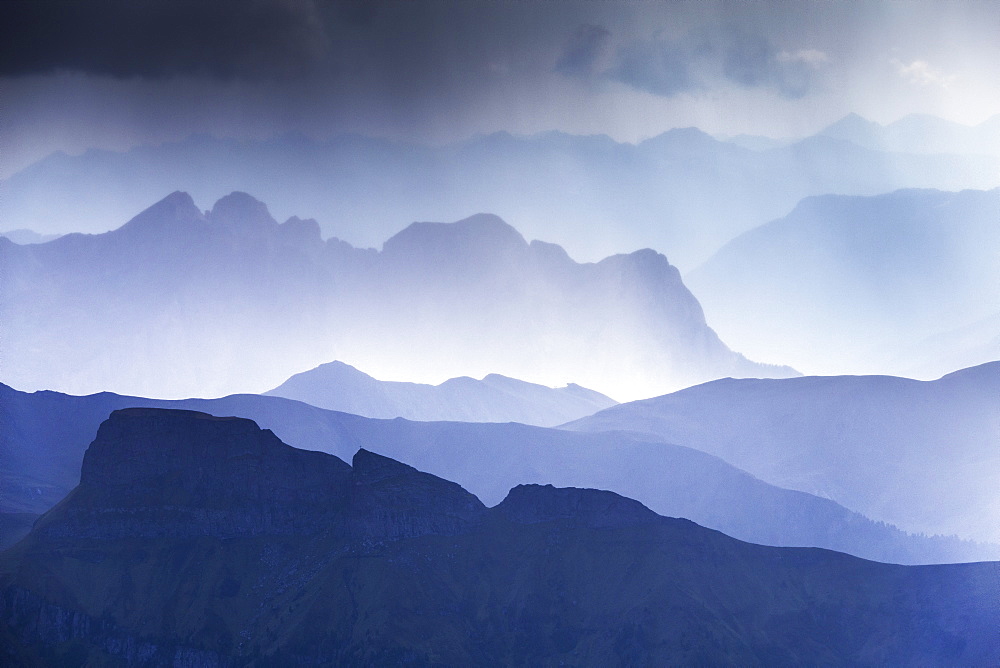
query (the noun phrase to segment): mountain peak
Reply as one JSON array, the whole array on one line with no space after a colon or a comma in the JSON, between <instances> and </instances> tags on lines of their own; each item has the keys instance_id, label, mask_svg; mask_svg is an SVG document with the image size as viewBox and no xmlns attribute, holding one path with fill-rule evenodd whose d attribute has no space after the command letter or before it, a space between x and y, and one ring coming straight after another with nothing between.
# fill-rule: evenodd
<instances>
[{"instance_id":1,"label":"mountain peak","mask_svg":"<svg viewBox=\"0 0 1000 668\"><path fill-rule=\"evenodd\" d=\"M126 230L130 232L145 230L173 229L176 225L204 221L204 217L188 193L181 191L175 191L141 212L125 224L118 230Z\"/></svg>"},{"instance_id":2,"label":"mountain peak","mask_svg":"<svg viewBox=\"0 0 1000 668\"><path fill-rule=\"evenodd\" d=\"M220 199L216 202L208 216L213 222L235 227L259 229L278 226L276 222L270 214L265 204L247 193L236 191Z\"/></svg>"},{"instance_id":3,"label":"mountain peak","mask_svg":"<svg viewBox=\"0 0 1000 668\"><path fill-rule=\"evenodd\" d=\"M526 249L528 245L523 236L514 228L494 214L480 213L452 223L415 222L386 241L383 246L383 253L395 256L413 253L446 257L455 254L491 254L508 250Z\"/></svg>"},{"instance_id":4,"label":"mountain peak","mask_svg":"<svg viewBox=\"0 0 1000 668\"><path fill-rule=\"evenodd\" d=\"M693 150L719 146L724 144L696 127L675 128L640 142L640 147L662 149L666 148L674 150Z\"/></svg>"},{"instance_id":5,"label":"mountain peak","mask_svg":"<svg viewBox=\"0 0 1000 668\"><path fill-rule=\"evenodd\" d=\"M821 130L818 135L856 142L869 142L884 129L881 125L852 112Z\"/></svg>"},{"instance_id":6,"label":"mountain peak","mask_svg":"<svg viewBox=\"0 0 1000 668\"><path fill-rule=\"evenodd\" d=\"M508 495L496 508L511 521L522 524L530 524L560 520L568 520L593 528L607 528L640 524L657 520L659 516L641 503L609 491L577 488L557 488L551 485L525 484L512 488Z\"/></svg>"}]
</instances>

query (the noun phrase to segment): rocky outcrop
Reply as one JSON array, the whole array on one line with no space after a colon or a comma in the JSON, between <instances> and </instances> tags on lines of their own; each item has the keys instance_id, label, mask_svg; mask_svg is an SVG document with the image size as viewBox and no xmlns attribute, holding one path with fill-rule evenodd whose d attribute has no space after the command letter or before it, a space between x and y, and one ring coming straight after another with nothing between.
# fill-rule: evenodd
<instances>
[{"instance_id":1,"label":"rocky outcrop","mask_svg":"<svg viewBox=\"0 0 1000 668\"><path fill-rule=\"evenodd\" d=\"M40 529L45 535L108 538L120 537L195 536L225 537L313 533L327 530L347 501L352 469L338 458L318 452L298 451L282 443L270 430L260 430L253 421L240 418L218 418L199 412L134 408L115 411L102 425L84 457L80 484L53 514L42 519Z\"/></svg>"},{"instance_id":2,"label":"rocky outcrop","mask_svg":"<svg viewBox=\"0 0 1000 668\"><path fill-rule=\"evenodd\" d=\"M556 488L551 485L517 485L495 509L513 522L528 524L562 520L592 528L606 528L632 526L655 521L659 516L637 501L607 491L575 488Z\"/></svg>"}]
</instances>

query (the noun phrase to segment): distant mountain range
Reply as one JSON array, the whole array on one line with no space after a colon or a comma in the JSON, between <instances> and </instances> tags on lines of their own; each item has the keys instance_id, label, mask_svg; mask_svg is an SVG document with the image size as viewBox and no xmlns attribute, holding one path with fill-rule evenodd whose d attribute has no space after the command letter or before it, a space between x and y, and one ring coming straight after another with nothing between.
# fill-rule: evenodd
<instances>
[{"instance_id":1,"label":"distant mountain range","mask_svg":"<svg viewBox=\"0 0 1000 668\"><path fill-rule=\"evenodd\" d=\"M85 456L79 487L39 521L24 542L0 555L0 656L6 664L189 664L481 665L494 662L523 665L722 665L993 665L1000 660L995 634L1000 618L995 596L1000 563L911 567L877 564L822 550L782 549L745 544L683 520L660 517L639 503L606 491L523 485L491 509L459 486L362 448L349 465L334 456L292 449L248 420L177 411L132 409L115 413L103 424Z\"/></svg>"},{"instance_id":2,"label":"distant mountain range","mask_svg":"<svg viewBox=\"0 0 1000 668\"><path fill-rule=\"evenodd\" d=\"M556 426L588 415L618 403L604 395L573 384L556 389L494 374L487 375L481 380L464 377L450 379L436 386L405 382L380 381L342 362L330 362L292 377L265 395L289 398L322 408L375 418L403 417L411 420L481 422L514 422L542 426Z\"/></svg>"},{"instance_id":3,"label":"distant mountain range","mask_svg":"<svg viewBox=\"0 0 1000 668\"><path fill-rule=\"evenodd\" d=\"M923 377L998 359L986 346L988 331L967 341L952 337L948 342L930 337L979 323L1000 311L1000 189L982 191L943 192L931 190L905 190L871 197L823 196L803 200L789 215L753 230L730 242L704 265L684 277L703 305L708 318L725 341L756 360L782 361L808 373L888 373L898 375L920 372ZM993 326L992 337L1000 337L1000 327Z\"/></svg>"},{"instance_id":4,"label":"distant mountain range","mask_svg":"<svg viewBox=\"0 0 1000 668\"><path fill-rule=\"evenodd\" d=\"M381 251L357 249L339 240L322 241L316 222L294 218L278 225L264 204L243 193L231 193L204 214L185 193L173 193L115 231L97 235L71 234L45 244L20 246L0 238L0 265L5 271L0 302L5 329L0 346L4 381L23 389L55 389L81 393L109 390L159 397L207 396L273 389L292 373L338 358L378 375L424 381L496 373L553 386L573 381L623 399L649 396L720 376L794 376L792 369L755 364L727 348L705 322L701 308L665 257L651 250L610 257L595 264L578 264L556 245L526 239L496 216L481 214L453 224L415 223L386 242Z\"/></svg>"},{"instance_id":5,"label":"distant mountain range","mask_svg":"<svg viewBox=\"0 0 1000 668\"><path fill-rule=\"evenodd\" d=\"M655 438L617 433L584 433L514 424L421 422L370 419L321 409L279 397L240 395L212 400L162 401L104 393L82 398L51 392L21 393L0 385L0 525L7 520L12 528L7 540L0 534L0 546L13 543L30 525L26 514L41 514L57 503L78 483L84 453L102 421L114 410L137 406L191 410L250 418L296 447L327 452L349 461L361 447L410 462L423 470L457 481L489 505L499 503L511 487L524 482L607 489L638 499L660 514L687 518L741 539L763 544L826 547L877 560L904 563L947 563L1000 558L1000 547L945 538L917 538L853 512L829 500L769 485L713 456Z\"/></svg>"},{"instance_id":6,"label":"distant mountain range","mask_svg":"<svg viewBox=\"0 0 1000 668\"><path fill-rule=\"evenodd\" d=\"M924 114L911 114L887 125L883 125L869 121L855 114L851 114L821 131L820 135L847 141L863 147L875 150L919 154L929 154L1000 155L1000 115L996 115L975 126L968 126Z\"/></svg>"},{"instance_id":7,"label":"distant mountain range","mask_svg":"<svg viewBox=\"0 0 1000 668\"><path fill-rule=\"evenodd\" d=\"M1000 541L998 478L1000 459L1000 361L952 373L932 382L882 376L809 377L780 380L719 380L661 397L613 407L567 426L588 432L623 431L684 445L715 455L771 484L815 494L912 532L953 535L984 541Z\"/></svg>"},{"instance_id":8,"label":"distant mountain range","mask_svg":"<svg viewBox=\"0 0 1000 668\"><path fill-rule=\"evenodd\" d=\"M127 220L167 193L178 190L189 191L197 202L212 202L232 191L248 191L267 201L280 219L299 214L317 219L325 235L344 239L356 246L376 246L414 220L457 220L479 211L490 211L517 225L526 236L560 242L575 258L591 260L644 247L660 249L683 271L689 271L738 234L787 214L802 198L821 194L872 195L902 188L985 189L1000 186L1000 154L980 155L987 142L976 139L948 144L960 153L923 150L941 143L931 122L900 121L910 130L887 133L914 139L883 141L870 123L850 118L813 137L757 150L711 137L695 128L676 129L634 145L599 136L576 136L555 132L523 137L499 133L439 148L345 135L321 142L292 134L263 141L239 141L200 136L158 146L141 146L124 153L92 150L77 156L54 154L0 182L0 221L41 232L103 232ZM1000 143L995 121L975 131Z\"/></svg>"}]
</instances>

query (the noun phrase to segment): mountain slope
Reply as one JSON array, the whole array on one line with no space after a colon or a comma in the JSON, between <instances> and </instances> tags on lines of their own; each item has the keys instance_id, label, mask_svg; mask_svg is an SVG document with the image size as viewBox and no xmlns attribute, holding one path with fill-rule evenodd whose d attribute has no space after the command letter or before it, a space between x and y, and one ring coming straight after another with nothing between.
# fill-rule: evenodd
<instances>
[{"instance_id":1,"label":"mountain slope","mask_svg":"<svg viewBox=\"0 0 1000 668\"><path fill-rule=\"evenodd\" d=\"M327 452L349 461L361 447L410 462L424 470L458 482L491 505L500 502L511 487L524 482L608 489L638 499L660 514L687 518L744 540L765 544L826 547L873 559L901 563L942 563L1000 558L1000 547L940 538L917 538L871 520L826 499L771 486L713 456L691 449L624 434L589 434L511 424L422 423L403 420L376 420L324 410L283 398L242 395L213 400L160 401L102 393L85 398L49 392L25 394L0 386L0 512L39 513L49 509L77 484L84 451L101 422L115 409L138 406L192 410L250 418L296 447Z\"/></svg>"},{"instance_id":2,"label":"mountain slope","mask_svg":"<svg viewBox=\"0 0 1000 668\"><path fill-rule=\"evenodd\" d=\"M995 260L1000 249L1000 188L988 191L946 192L911 190L870 197L825 196L804 200L789 215L738 237L685 279L704 306L707 316L724 339L756 359L783 361L809 373L906 373L914 364L899 353L905 348L916 359L952 352L927 342L927 349L914 351L914 342L976 322L1000 310L1000 264Z\"/></svg>"},{"instance_id":3,"label":"mountain slope","mask_svg":"<svg viewBox=\"0 0 1000 668\"><path fill-rule=\"evenodd\" d=\"M229 663L444 664L684 664L798 665L991 664L1000 659L994 631L1000 621L993 585L1000 574L995 563L912 568L871 563L827 551L768 548L746 544L685 521L659 517L637 502L603 491L518 486L497 507L488 509L458 486L362 449L349 466L333 457L293 450L246 421L187 412L139 410L113 413L89 448L80 484L66 500L43 517L26 540L0 556L0 630L6 658L52 663ZM263 502L254 490L269 490Z\"/></svg>"},{"instance_id":4,"label":"mountain slope","mask_svg":"<svg viewBox=\"0 0 1000 668\"><path fill-rule=\"evenodd\" d=\"M466 377L450 379L436 386L424 384L377 380L342 362L331 362L293 376L276 388L263 394L297 400L322 408L376 418L402 417L410 420L484 422L516 422L541 426L554 426L586 416L615 404L613 400L601 394L576 385L555 389L493 374L478 380Z\"/></svg>"},{"instance_id":5,"label":"mountain slope","mask_svg":"<svg viewBox=\"0 0 1000 668\"><path fill-rule=\"evenodd\" d=\"M952 373L932 382L880 376L810 377L780 380L720 380L661 397L616 406L566 426L571 429L589 431L630 430L711 453L770 483L823 496L871 517L876 517L910 531L949 534L995 542L1000 536L994 517L1000 510L1000 450L1000 361Z\"/></svg>"},{"instance_id":6,"label":"mountain slope","mask_svg":"<svg viewBox=\"0 0 1000 668\"><path fill-rule=\"evenodd\" d=\"M2 348L4 381L22 387L88 392L108 390L163 397L204 396L274 388L294 371L334 359L347 360L374 374L439 382L442 378L497 373L553 386L572 381L621 397L647 396L715 377L790 375L792 370L755 364L728 349L707 325L699 305L665 257L650 250L610 257L595 264L576 264L559 246L526 240L498 217L482 214L451 224L417 223L387 241L381 252L357 249L337 240L321 241L317 223L293 218L279 225L259 200L234 192L203 214L186 193L173 193L115 231L99 235L68 235L47 244L20 246L0 241L0 261L6 273L0 305L6 325Z\"/></svg>"}]
</instances>

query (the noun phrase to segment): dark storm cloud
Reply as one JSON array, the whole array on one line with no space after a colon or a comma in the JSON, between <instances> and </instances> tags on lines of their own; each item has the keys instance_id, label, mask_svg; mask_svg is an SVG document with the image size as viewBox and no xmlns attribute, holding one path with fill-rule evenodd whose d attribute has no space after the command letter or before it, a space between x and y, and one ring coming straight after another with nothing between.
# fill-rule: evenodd
<instances>
[{"instance_id":1,"label":"dark storm cloud","mask_svg":"<svg viewBox=\"0 0 1000 668\"><path fill-rule=\"evenodd\" d=\"M764 35L731 28L719 28L710 31L703 29L673 40L658 34L647 40L631 42L620 47L616 55L616 64L606 73L610 77L638 89L664 97L710 88L722 82L734 83L745 88L768 88L787 98L799 98L809 93L815 82L818 67L821 63L816 53L792 54L779 50Z\"/></svg>"},{"instance_id":2,"label":"dark storm cloud","mask_svg":"<svg viewBox=\"0 0 1000 668\"><path fill-rule=\"evenodd\" d=\"M727 79L748 88L763 87L771 87L784 97L795 99L806 95L813 84L815 69L819 63L805 56L779 51L763 36L734 29L726 31L723 47L722 72Z\"/></svg>"},{"instance_id":3,"label":"dark storm cloud","mask_svg":"<svg viewBox=\"0 0 1000 668\"><path fill-rule=\"evenodd\" d=\"M608 29L598 25L583 24L576 29L570 38L558 60L555 68L557 72L568 76L589 77L596 74L601 60L608 50L611 34Z\"/></svg>"},{"instance_id":4,"label":"dark storm cloud","mask_svg":"<svg viewBox=\"0 0 1000 668\"><path fill-rule=\"evenodd\" d=\"M691 66L698 53L686 45L676 44L662 38L654 38L649 40L634 42L621 48L618 53L618 62L608 73L612 78L638 89L662 96L668 97L695 89L698 85L691 73Z\"/></svg>"},{"instance_id":5,"label":"dark storm cloud","mask_svg":"<svg viewBox=\"0 0 1000 668\"><path fill-rule=\"evenodd\" d=\"M156 78L180 74L206 75L219 78L284 76L307 72L320 61L328 44L320 7L307 0L5 0L0 6L0 75L38 74L57 70L73 70L122 77L134 76Z\"/></svg>"}]
</instances>

